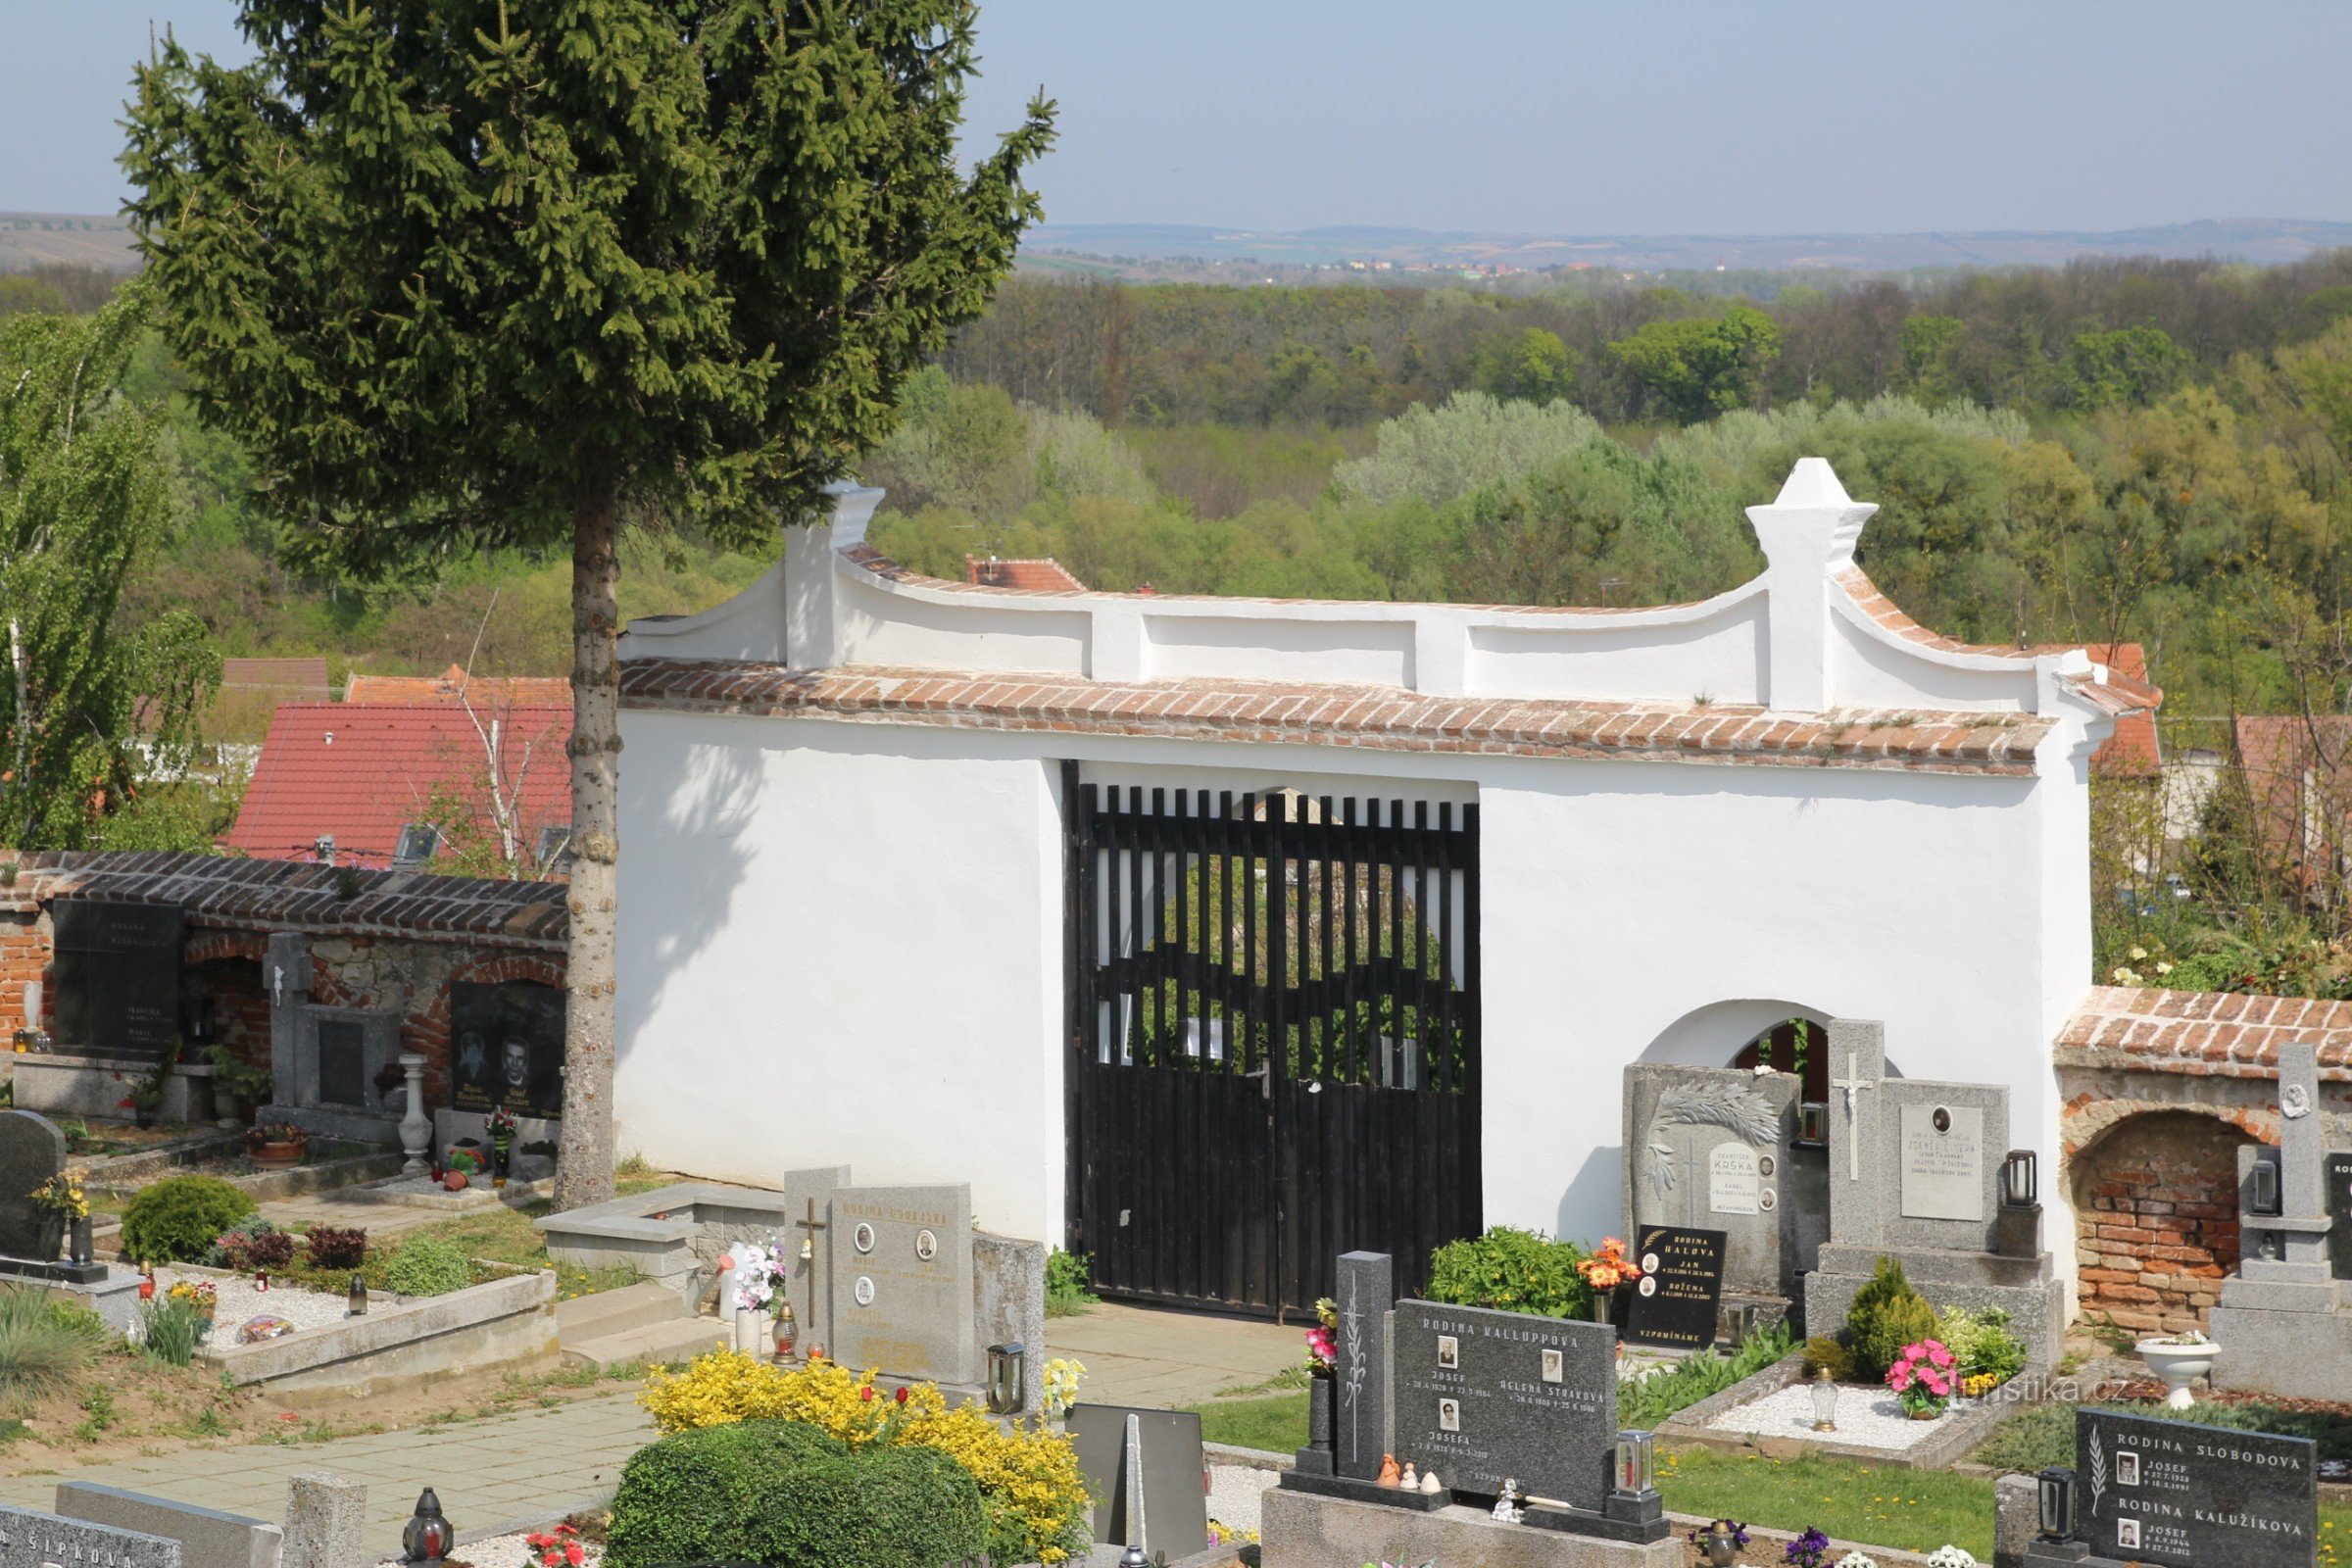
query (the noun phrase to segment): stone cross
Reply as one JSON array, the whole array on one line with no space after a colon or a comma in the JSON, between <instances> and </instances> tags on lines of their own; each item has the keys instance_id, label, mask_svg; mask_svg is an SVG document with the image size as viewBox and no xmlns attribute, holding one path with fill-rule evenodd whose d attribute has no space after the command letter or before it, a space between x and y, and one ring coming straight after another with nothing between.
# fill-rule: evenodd
<instances>
[{"instance_id":1,"label":"stone cross","mask_svg":"<svg viewBox=\"0 0 2352 1568\"><path fill-rule=\"evenodd\" d=\"M809 1261L808 1315L802 1329L804 1335L814 1333L817 1320L815 1251L817 1233L828 1229L827 1222L818 1219L815 1200L812 1196L808 1200L805 1219L792 1223L805 1232L804 1249Z\"/></svg>"}]
</instances>

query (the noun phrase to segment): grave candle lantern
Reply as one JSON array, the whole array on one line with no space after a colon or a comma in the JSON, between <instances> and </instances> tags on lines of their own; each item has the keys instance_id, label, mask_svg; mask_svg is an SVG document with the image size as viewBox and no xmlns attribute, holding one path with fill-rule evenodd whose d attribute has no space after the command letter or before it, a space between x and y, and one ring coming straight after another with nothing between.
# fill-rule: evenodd
<instances>
[{"instance_id":1,"label":"grave candle lantern","mask_svg":"<svg viewBox=\"0 0 2352 1568\"><path fill-rule=\"evenodd\" d=\"M2001 1174L2002 1201L2008 1206L2020 1208L2034 1207L2037 1201L2037 1155L2033 1150L2013 1150L2006 1155Z\"/></svg>"},{"instance_id":2,"label":"grave candle lantern","mask_svg":"<svg viewBox=\"0 0 2352 1568\"><path fill-rule=\"evenodd\" d=\"M993 1414L1013 1414L1022 1410L1025 1395L1024 1363L1026 1348L1019 1341L988 1347L987 1407Z\"/></svg>"},{"instance_id":3,"label":"grave candle lantern","mask_svg":"<svg viewBox=\"0 0 2352 1568\"><path fill-rule=\"evenodd\" d=\"M354 1272L351 1276L348 1293L348 1311L351 1316L365 1315L368 1311L368 1289L362 1273Z\"/></svg>"},{"instance_id":4,"label":"grave candle lantern","mask_svg":"<svg viewBox=\"0 0 2352 1568\"><path fill-rule=\"evenodd\" d=\"M415 1563L438 1562L445 1558L454 1542L454 1528L444 1515L434 1490L428 1486L421 1493L412 1518L404 1529L403 1544L406 1560Z\"/></svg>"},{"instance_id":5,"label":"grave candle lantern","mask_svg":"<svg viewBox=\"0 0 2352 1568\"><path fill-rule=\"evenodd\" d=\"M2038 1511L2041 1539L2056 1542L2072 1539L2075 1526L2075 1472L2071 1468L2051 1467L2040 1471L2038 1477Z\"/></svg>"},{"instance_id":6,"label":"grave candle lantern","mask_svg":"<svg viewBox=\"0 0 2352 1568\"><path fill-rule=\"evenodd\" d=\"M1836 1431L1835 1417L1838 1396L1838 1389L1828 1368L1824 1366L1817 1368L1811 1391L1811 1399L1814 1411L1813 1430L1826 1433Z\"/></svg>"},{"instance_id":7,"label":"grave candle lantern","mask_svg":"<svg viewBox=\"0 0 2352 1568\"><path fill-rule=\"evenodd\" d=\"M2258 1160L2251 1166L2248 1204L2250 1212L2258 1215L2275 1216L2281 1214L2281 1200L2278 1165L2270 1160Z\"/></svg>"},{"instance_id":8,"label":"grave candle lantern","mask_svg":"<svg viewBox=\"0 0 2352 1568\"><path fill-rule=\"evenodd\" d=\"M1819 1147L1828 1143L1827 1117L1828 1108L1826 1102L1802 1102L1799 1107L1798 1130L1796 1142L1801 1145Z\"/></svg>"},{"instance_id":9,"label":"grave candle lantern","mask_svg":"<svg viewBox=\"0 0 2352 1568\"><path fill-rule=\"evenodd\" d=\"M1613 1489L1621 1497L1637 1498L1654 1492L1654 1440L1651 1432L1641 1430L1626 1430L1619 1433L1613 1450Z\"/></svg>"}]
</instances>

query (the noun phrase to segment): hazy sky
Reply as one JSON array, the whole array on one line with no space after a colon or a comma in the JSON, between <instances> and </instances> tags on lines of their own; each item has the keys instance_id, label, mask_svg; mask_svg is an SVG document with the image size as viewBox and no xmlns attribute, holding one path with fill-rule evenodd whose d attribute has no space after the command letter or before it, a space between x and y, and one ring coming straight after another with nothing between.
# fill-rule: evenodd
<instances>
[{"instance_id":1,"label":"hazy sky","mask_svg":"<svg viewBox=\"0 0 2352 1568\"><path fill-rule=\"evenodd\" d=\"M1061 103L1061 143L1038 173L1051 220L1296 228L1347 223L1579 233L1698 233L2124 227L2228 216L2352 220L2352 97L2342 83L2352 47L2348 0L1855 0L1764 5L1562 0L984 0L972 127L991 134L1012 122L1027 92L1041 84ZM117 122L131 61L144 51L150 20L206 50L239 52L228 0L0 0L0 211L111 212L122 196Z\"/></svg>"}]
</instances>

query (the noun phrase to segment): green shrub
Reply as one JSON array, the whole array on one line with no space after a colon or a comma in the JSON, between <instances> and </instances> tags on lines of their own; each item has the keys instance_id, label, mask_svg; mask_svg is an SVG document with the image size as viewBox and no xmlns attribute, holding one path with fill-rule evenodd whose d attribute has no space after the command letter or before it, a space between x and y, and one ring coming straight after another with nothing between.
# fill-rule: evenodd
<instances>
[{"instance_id":1,"label":"green shrub","mask_svg":"<svg viewBox=\"0 0 2352 1568\"><path fill-rule=\"evenodd\" d=\"M101 1341L81 1324L55 1311L43 1291L21 1287L0 1288L0 1395L21 1399L71 1388L91 1359ZM95 1317L82 1310L77 1316Z\"/></svg>"},{"instance_id":2,"label":"green shrub","mask_svg":"<svg viewBox=\"0 0 2352 1568\"><path fill-rule=\"evenodd\" d=\"M1855 1377L1867 1380L1881 1379L1907 1346L1937 1335L1938 1324L1935 1308L1910 1286L1897 1259L1881 1256L1871 1280L1858 1292L1848 1313L1846 1340L1852 1353Z\"/></svg>"},{"instance_id":3,"label":"green shrub","mask_svg":"<svg viewBox=\"0 0 2352 1568\"><path fill-rule=\"evenodd\" d=\"M134 1195L122 1212L122 1245L132 1260L150 1263L189 1262L208 1255L219 1237L257 1210L252 1197L231 1184L215 1176L187 1175L158 1181Z\"/></svg>"},{"instance_id":4,"label":"green shrub","mask_svg":"<svg viewBox=\"0 0 2352 1568\"><path fill-rule=\"evenodd\" d=\"M1808 1340L1804 1348L1804 1368L1808 1378L1825 1367L1834 1382L1849 1382L1854 1377L1854 1358L1852 1352L1835 1337L1819 1336Z\"/></svg>"},{"instance_id":5,"label":"green shrub","mask_svg":"<svg viewBox=\"0 0 2352 1568\"><path fill-rule=\"evenodd\" d=\"M454 1245L428 1236L415 1236L401 1243L385 1264L384 1276L386 1284L401 1296L421 1297L446 1294L473 1284L473 1268L465 1253Z\"/></svg>"},{"instance_id":6,"label":"green shrub","mask_svg":"<svg viewBox=\"0 0 2352 1568\"><path fill-rule=\"evenodd\" d=\"M1087 1254L1074 1254L1055 1249L1049 1253L1046 1265L1046 1308L1049 1316L1073 1315L1099 1303L1100 1299L1091 1290L1090 1260Z\"/></svg>"},{"instance_id":7,"label":"green shrub","mask_svg":"<svg viewBox=\"0 0 2352 1568\"><path fill-rule=\"evenodd\" d=\"M174 1367L189 1365L206 1330L193 1300L160 1296L140 1305L140 1341L147 1356Z\"/></svg>"},{"instance_id":8,"label":"green shrub","mask_svg":"<svg viewBox=\"0 0 2352 1568\"><path fill-rule=\"evenodd\" d=\"M2027 1354L2022 1341L2007 1329L2008 1313L1997 1308L1979 1313L1952 1306L1939 1313L1937 1336L1954 1356L1958 1371L1964 1378L1990 1375L2005 1383L2024 1369Z\"/></svg>"},{"instance_id":9,"label":"green shrub","mask_svg":"<svg viewBox=\"0 0 2352 1568\"><path fill-rule=\"evenodd\" d=\"M357 1269L364 1263L367 1251L367 1235L364 1228L343 1228L314 1224L306 1233L305 1242L307 1262L314 1269Z\"/></svg>"},{"instance_id":10,"label":"green shrub","mask_svg":"<svg viewBox=\"0 0 2352 1568\"><path fill-rule=\"evenodd\" d=\"M202 1259L207 1266L247 1273L263 1270L282 1271L294 1256L295 1239L256 1212L222 1231Z\"/></svg>"},{"instance_id":11,"label":"green shrub","mask_svg":"<svg viewBox=\"0 0 2352 1568\"><path fill-rule=\"evenodd\" d=\"M1506 1227L1492 1227L1480 1237L1449 1243L1432 1254L1428 1300L1556 1317L1587 1317L1593 1295L1575 1268L1588 1254L1573 1243L1555 1240L1542 1233Z\"/></svg>"},{"instance_id":12,"label":"green shrub","mask_svg":"<svg viewBox=\"0 0 2352 1568\"><path fill-rule=\"evenodd\" d=\"M623 1467L604 1560L613 1568L649 1568L653 1564L725 1561L791 1565L795 1568L862 1568L877 1562L935 1568L975 1556L985 1545L985 1518L978 1485L951 1456L924 1446L870 1448L855 1455L816 1428L793 1422L752 1421L679 1432L639 1450Z\"/></svg>"}]
</instances>

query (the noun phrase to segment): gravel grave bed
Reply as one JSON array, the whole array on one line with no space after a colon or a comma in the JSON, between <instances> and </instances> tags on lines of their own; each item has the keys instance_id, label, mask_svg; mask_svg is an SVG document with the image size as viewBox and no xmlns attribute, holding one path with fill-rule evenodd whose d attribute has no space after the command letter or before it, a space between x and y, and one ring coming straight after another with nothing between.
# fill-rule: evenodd
<instances>
[{"instance_id":1,"label":"gravel grave bed","mask_svg":"<svg viewBox=\"0 0 2352 1568\"><path fill-rule=\"evenodd\" d=\"M225 1277L160 1267L157 1271L159 1295L173 1282L183 1279L215 1285L217 1305L215 1323L200 1348L213 1350L235 1348L239 1328L252 1317L268 1314L293 1323L297 1332L338 1326L348 1317L348 1299L343 1294L330 1294L274 1282L267 1292L259 1291L251 1277ZM391 1304L393 1298L386 1292L370 1297L370 1305Z\"/></svg>"},{"instance_id":2,"label":"gravel grave bed","mask_svg":"<svg viewBox=\"0 0 2352 1568\"><path fill-rule=\"evenodd\" d=\"M450 1564L467 1564L474 1568L538 1568L538 1559L529 1547L526 1534L507 1534L459 1544L445 1560ZM602 1544L583 1543L584 1568L597 1568L602 1556ZM392 1558L379 1563L376 1568L410 1568L402 1559Z\"/></svg>"},{"instance_id":3,"label":"gravel grave bed","mask_svg":"<svg viewBox=\"0 0 2352 1568\"><path fill-rule=\"evenodd\" d=\"M1710 1430L1768 1438L1797 1438L1893 1452L1909 1449L1939 1430L1940 1421L1914 1420L1904 1413L1897 1398L1883 1389L1854 1385L1840 1385L1834 1433L1815 1433L1811 1385L1801 1383L1724 1412L1707 1423Z\"/></svg>"}]
</instances>

